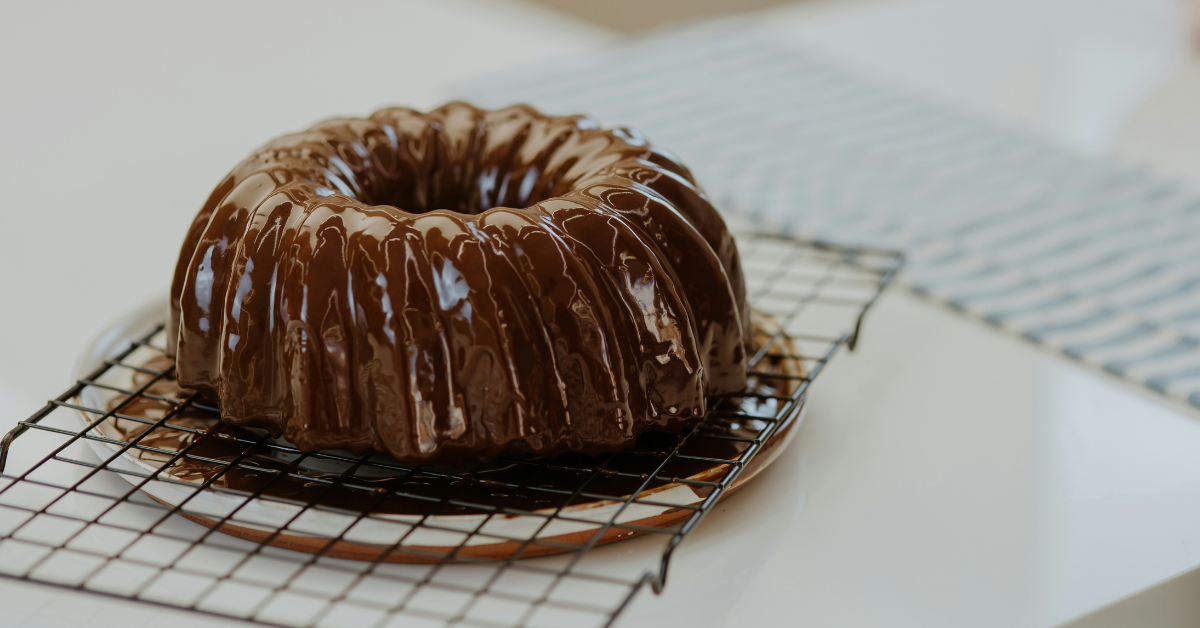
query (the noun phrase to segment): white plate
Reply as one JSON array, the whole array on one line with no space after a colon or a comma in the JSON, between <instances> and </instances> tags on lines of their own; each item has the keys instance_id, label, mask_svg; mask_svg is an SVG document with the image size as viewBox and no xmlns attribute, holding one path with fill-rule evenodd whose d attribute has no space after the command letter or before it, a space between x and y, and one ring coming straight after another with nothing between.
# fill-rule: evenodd
<instances>
[{"instance_id":1,"label":"white plate","mask_svg":"<svg viewBox=\"0 0 1200 628\"><path fill-rule=\"evenodd\" d=\"M698 505L708 494L685 483L671 483L641 492L635 503L614 499L572 504L555 513L555 509L535 510L533 515L453 514L364 514L325 506L315 507L271 497L255 497L234 490L202 490L197 480L177 476L123 446L124 438L111 422L103 422L91 431L107 440L87 440L94 452L114 471L160 503L177 508L182 516L233 535L289 548L347 558L374 559L386 551L386 561L419 562L438 560L447 553L480 558L505 558L520 549L522 557L566 551L568 546L586 544L597 531L611 523L598 542L603 543L634 537L643 532L621 526L666 527L685 519L693 511L679 507ZM160 301L140 308L114 323L82 356L75 369L80 379L154 330L161 321L166 305ZM727 491L731 492L771 463L791 440L805 404L803 399ZM104 409L124 394L95 386L87 386L78 401L83 408ZM135 390L134 370L114 366L96 381L118 389ZM140 366L163 354L157 349L142 345L120 361L123 365ZM301 469L339 473L349 466L343 462L308 458ZM720 465L687 478L691 480L715 480L726 475L727 465ZM378 478L386 470L365 466L354 478ZM81 411L80 430L100 415ZM161 331L148 344L162 348ZM523 543L529 539L566 546ZM278 457L286 463L289 454L279 452ZM799 365L793 362L784 368L799 370ZM329 547L329 539L340 539Z\"/></svg>"}]
</instances>

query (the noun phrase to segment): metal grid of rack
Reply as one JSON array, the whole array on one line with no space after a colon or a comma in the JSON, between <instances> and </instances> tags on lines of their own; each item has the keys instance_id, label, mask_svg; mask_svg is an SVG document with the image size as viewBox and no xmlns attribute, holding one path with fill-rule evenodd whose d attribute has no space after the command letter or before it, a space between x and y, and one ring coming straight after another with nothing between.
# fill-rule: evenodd
<instances>
[{"instance_id":1,"label":"metal grid of rack","mask_svg":"<svg viewBox=\"0 0 1200 628\"><path fill-rule=\"evenodd\" d=\"M161 327L141 335L8 433L0 444L0 575L280 626L610 626L642 587L663 588L672 553L780 431L796 422L811 383L842 345L855 346L865 314L903 265L899 253L754 234L739 235L751 305L777 322L780 328L763 336L749 367L753 387L744 394L712 400L704 421L678 436L647 434L630 450L597 457L507 458L468 470L408 468L373 457L324 452L306 454L253 434L232 437L237 455L207 458L205 442L229 436L176 421L188 410L217 411L196 395L162 397L154 386L173 377L170 364L152 369L130 356L161 350ZM634 535L662 550L651 564L614 560L596 547ZM362 529L389 525L399 531L391 543L373 542L371 560L351 560L342 549L362 542ZM629 513L656 506L672 515L667 525L647 525ZM208 465L216 471L186 481L171 473L183 463ZM264 506L285 512L272 529L245 513ZM662 502L662 488L672 486L690 489L694 503ZM608 504L601 519L581 515L572 506L587 502ZM403 522L382 513L382 505L399 501L410 504ZM250 491L227 481L234 473L265 477ZM142 400L167 408L160 415L126 414ZM154 497L154 486L174 488L184 496L170 504ZM307 552L275 546L283 538L308 538ZM471 550L483 543L506 548L500 560ZM119 439L99 427L118 422L135 428ZM338 464L338 473L306 472L305 463ZM213 496L234 505L218 513L200 505ZM87 405L96 391L118 396L115 404ZM387 474L386 485L362 480L364 469ZM271 485L300 482L304 490L280 494ZM356 495L354 508L327 498L334 493ZM515 519L531 523L517 532L494 525ZM405 543L418 534L437 535L439 543ZM787 359L803 366L802 372L787 372L775 367ZM718 470L700 480L690 473L699 465ZM130 465L130 456L154 459L154 467ZM175 438L179 447L161 447L163 433ZM252 542L236 531L257 530ZM504 468L503 480L487 472ZM564 537L562 529L583 530Z\"/></svg>"}]
</instances>

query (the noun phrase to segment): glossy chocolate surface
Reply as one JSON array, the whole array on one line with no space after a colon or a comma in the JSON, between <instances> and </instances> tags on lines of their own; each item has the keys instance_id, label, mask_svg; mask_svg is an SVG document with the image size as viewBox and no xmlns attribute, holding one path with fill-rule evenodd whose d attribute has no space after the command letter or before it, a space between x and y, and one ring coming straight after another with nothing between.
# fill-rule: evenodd
<instances>
[{"instance_id":1,"label":"glossy chocolate surface","mask_svg":"<svg viewBox=\"0 0 1200 628\"><path fill-rule=\"evenodd\" d=\"M585 117L546 117L525 106L489 112L454 102L427 114L397 108L378 111L368 119L333 120L271 142L237 166L215 189L188 232L173 281L168 337L181 385L201 391L219 405L223 422L281 434L303 450L381 451L408 465L490 459L505 452L594 454L628 447L646 430L676 431L703 416L706 396L741 391L745 386L747 323L742 275L732 236L684 166L630 129L604 130Z\"/></svg>"},{"instance_id":2,"label":"glossy chocolate surface","mask_svg":"<svg viewBox=\"0 0 1200 628\"><path fill-rule=\"evenodd\" d=\"M342 462L337 470L323 471L312 464L295 464L295 454L265 442L259 433L223 423L216 409L186 401L192 395L170 374L156 380L139 396L115 395L106 407L119 415L106 420L105 435L138 445L130 452L144 462L167 471L174 478L215 487L353 511L368 511L377 514L449 515L486 513L485 506L535 511L610 499L622 500L635 493L647 495L660 488L678 486L676 478L717 482L733 468L728 463L741 459L750 439L762 438L769 418L778 418L782 400L793 393L801 372L799 362L768 357L759 363L743 397L725 397L715 405L712 416L679 449L680 456L669 455L680 444L677 436L655 431L643 433L629 449L600 460L577 454L564 454L549 464L534 455L504 457L460 470L398 469L393 461L374 458L354 466L352 475L345 472L352 465ZM763 446L767 450L780 443L796 421L794 413ZM161 355L142 365L151 371L170 372L174 361ZM761 451L745 468L741 477L749 477L772 457ZM142 389L153 377L146 372L133 373L133 389ZM688 485L700 500L712 489L696 483Z\"/></svg>"}]
</instances>

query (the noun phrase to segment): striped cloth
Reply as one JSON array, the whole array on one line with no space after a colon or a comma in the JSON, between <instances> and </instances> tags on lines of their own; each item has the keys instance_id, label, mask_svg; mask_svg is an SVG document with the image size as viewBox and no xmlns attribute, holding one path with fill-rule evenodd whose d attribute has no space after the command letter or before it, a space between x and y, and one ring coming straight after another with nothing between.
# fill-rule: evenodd
<instances>
[{"instance_id":1,"label":"striped cloth","mask_svg":"<svg viewBox=\"0 0 1200 628\"><path fill-rule=\"evenodd\" d=\"M1044 140L994 126L848 72L816 56L783 45L746 23L734 22L691 27L461 85L456 94L491 107L524 101L550 113L587 111L606 123L632 126L680 154L725 211L744 215L767 228L828 240L900 248L909 255L907 283L915 290L1068 355L1200 408L1200 195L1146 171L1065 151Z\"/></svg>"}]
</instances>

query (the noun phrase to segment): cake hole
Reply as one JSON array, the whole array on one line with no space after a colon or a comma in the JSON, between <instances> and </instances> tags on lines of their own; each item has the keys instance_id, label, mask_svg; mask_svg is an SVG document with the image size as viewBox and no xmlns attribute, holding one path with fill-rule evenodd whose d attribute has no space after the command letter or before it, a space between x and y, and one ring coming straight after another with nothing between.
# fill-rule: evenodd
<instances>
[{"instance_id":1,"label":"cake hole","mask_svg":"<svg viewBox=\"0 0 1200 628\"><path fill-rule=\"evenodd\" d=\"M501 148L464 150L462 146L448 151L444 137L429 141L421 163L380 155L370 161L377 170L373 172L350 172L350 167L341 160L325 170L325 181L319 182L318 194L355 196L353 191L363 182L360 200L369 204L394 206L414 215L442 210L473 216L495 207L527 207L563 194L585 173L577 170L580 155L562 154L568 137L581 130L565 125L554 134L530 133L530 126ZM465 144L481 147L485 142L479 137L474 137ZM595 132L584 128L583 133Z\"/></svg>"},{"instance_id":2,"label":"cake hole","mask_svg":"<svg viewBox=\"0 0 1200 628\"><path fill-rule=\"evenodd\" d=\"M476 215L494 207L528 207L553 197L554 186L542 177L537 163L511 170L496 163L452 163L424 178L399 178L388 181L389 190L379 198L361 199L368 203L394 206L413 214L422 214L437 210L445 210L466 215Z\"/></svg>"}]
</instances>

